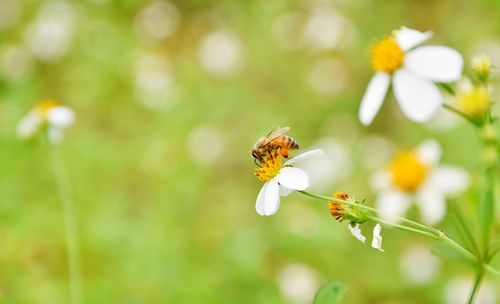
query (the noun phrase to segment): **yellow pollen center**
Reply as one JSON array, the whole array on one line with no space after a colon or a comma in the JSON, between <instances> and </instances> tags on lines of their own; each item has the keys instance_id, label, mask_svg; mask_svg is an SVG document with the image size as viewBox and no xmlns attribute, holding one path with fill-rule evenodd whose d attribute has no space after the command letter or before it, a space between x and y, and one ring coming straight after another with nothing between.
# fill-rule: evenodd
<instances>
[{"instance_id":1,"label":"yellow pollen center","mask_svg":"<svg viewBox=\"0 0 500 304\"><path fill-rule=\"evenodd\" d=\"M393 159L389 166L389 170L391 174L393 184L398 188L404 191L409 192L415 191L424 181L428 173L428 167L418 158L417 154L413 151L406 151L402 152Z\"/></svg>"},{"instance_id":2,"label":"yellow pollen center","mask_svg":"<svg viewBox=\"0 0 500 304\"><path fill-rule=\"evenodd\" d=\"M256 169L255 174L259 180L265 182L270 180L275 177L283 166L283 164L281 160L278 155L274 155L265 158L261 168Z\"/></svg>"},{"instance_id":3,"label":"yellow pollen center","mask_svg":"<svg viewBox=\"0 0 500 304\"><path fill-rule=\"evenodd\" d=\"M46 116L47 112L54 107L58 105L58 104L56 101L52 100L45 100L38 102L38 103L35 107L35 112L36 110L37 114L43 117Z\"/></svg>"},{"instance_id":4,"label":"yellow pollen center","mask_svg":"<svg viewBox=\"0 0 500 304\"><path fill-rule=\"evenodd\" d=\"M374 43L371 48L370 53L372 64L372 68L376 71L380 71L392 73L393 72L400 68L403 63L404 53L393 37L388 37Z\"/></svg>"}]
</instances>

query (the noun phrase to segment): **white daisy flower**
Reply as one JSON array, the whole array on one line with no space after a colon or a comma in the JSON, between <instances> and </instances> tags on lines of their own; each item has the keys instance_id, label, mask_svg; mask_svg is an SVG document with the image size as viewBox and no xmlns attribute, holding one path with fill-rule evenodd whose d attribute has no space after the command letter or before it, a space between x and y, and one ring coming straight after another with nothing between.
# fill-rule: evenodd
<instances>
[{"instance_id":1,"label":"white daisy flower","mask_svg":"<svg viewBox=\"0 0 500 304\"><path fill-rule=\"evenodd\" d=\"M381 226L378 222L374 227L373 231L373 235L372 242L371 246L376 249L383 252L382 245ZM357 224L349 224L348 227L349 230L354 237L363 243L365 242L366 238L362 233L361 228L360 230L359 224L355 223Z\"/></svg>"},{"instance_id":2,"label":"white daisy flower","mask_svg":"<svg viewBox=\"0 0 500 304\"><path fill-rule=\"evenodd\" d=\"M432 32L420 32L415 29L403 28L394 32L392 36L387 37L375 43L370 51L372 66L376 73L371 79L361 103L359 115L360 121L365 125L369 125L377 114L387 93L392 77L394 93L403 113L409 118L417 122L427 121L443 103L443 97L435 83L444 83L458 80L461 76L463 64L463 58L456 50L443 46L433 46L415 47L432 37Z\"/></svg>"},{"instance_id":3,"label":"white daisy flower","mask_svg":"<svg viewBox=\"0 0 500 304\"><path fill-rule=\"evenodd\" d=\"M452 166L438 166L441 153L439 144L431 139L420 145L417 149L401 152L393 159L387 169L375 173L372 179L372 188L379 193L375 204L382 214L379 215L388 221L397 222L394 216L403 216L414 200L424 220L427 224L436 224L444 217L446 210L446 198L457 194L465 190L469 184L469 175L465 170Z\"/></svg>"},{"instance_id":4,"label":"white daisy flower","mask_svg":"<svg viewBox=\"0 0 500 304\"><path fill-rule=\"evenodd\" d=\"M16 132L18 137L22 139L29 139L33 137L46 126L47 128L47 133L49 141L53 143L58 143L62 138L64 129L72 125L75 120L75 115L73 110L66 106L62 106L52 100L45 100L40 102L24 117L21 120L18 124Z\"/></svg>"},{"instance_id":5,"label":"white daisy flower","mask_svg":"<svg viewBox=\"0 0 500 304\"><path fill-rule=\"evenodd\" d=\"M279 156L267 158L260 168L256 170L256 175L260 180L265 182L257 197L256 204L256 210L259 215L269 216L274 214L278 211L280 204L280 197L288 195L295 190L305 190L309 185L309 178L306 172L298 168L290 166L299 161L315 156L323 154L322 149L316 149L301 154L283 163Z\"/></svg>"}]
</instances>

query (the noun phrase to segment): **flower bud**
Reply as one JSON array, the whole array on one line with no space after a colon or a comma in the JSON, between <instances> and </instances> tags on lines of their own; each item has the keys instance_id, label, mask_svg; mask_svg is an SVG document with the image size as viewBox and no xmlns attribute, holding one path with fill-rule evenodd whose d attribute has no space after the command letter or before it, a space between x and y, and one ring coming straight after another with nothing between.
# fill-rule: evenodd
<instances>
[{"instance_id":1,"label":"flower bud","mask_svg":"<svg viewBox=\"0 0 500 304\"><path fill-rule=\"evenodd\" d=\"M456 101L458 109L465 114L474 117L480 117L484 115L489 109L490 105L490 95L486 87L482 86L472 86L472 87L464 91L458 93Z\"/></svg>"},{"instance_id":2,"label":"flower bud","mask_svg":"<svg viewBox=\"0 0 500 304\"><path fill-rule=\"evenodd\" d=\"M330 213L333 217L337 221L341 222L346 219L350 221L350 223L362 223L368 220L368 215L366 211L361 209L354 206L349 206L340 202L330 201L328 204ZM347 194L341 192L337 192L332 196L335 198L353 203L358 203L354 199Z\"/></svg>"},{"instance_id":3,"label":"flower bud","mask_svg":"<svg viewBox=\"0 0 500 304\"><path fill-rule=\"evenodd\" d=\"M490 73L491 65L491 61L489 57L483 54L479 55L477 55L472 58L471 63L471 68L474 73L482 80L486 80L488 77Z\"/></svg>"}]
</instances>

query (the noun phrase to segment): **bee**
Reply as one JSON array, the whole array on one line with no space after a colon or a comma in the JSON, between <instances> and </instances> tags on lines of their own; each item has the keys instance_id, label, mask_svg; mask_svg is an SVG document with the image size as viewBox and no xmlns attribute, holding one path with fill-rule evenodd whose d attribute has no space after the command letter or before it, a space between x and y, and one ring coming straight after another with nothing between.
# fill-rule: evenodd
<instances>
[{"instance_id":1,"label":"bee","mask_svg":"<svg viewBox=\"0 0 500 304\"><path fill-rule=\"evenodd\" d=\"M288 151L298 149L299 145L296 140L289 136L285 135L289 130L289 127L278 127L271 130L266 136L259 139L255 144L253 149L251 153L255 163L258 161L263 164L265 157L272 154L272 153L279 152L283 157L288 158Z\"/></svg>"}]
</instances>

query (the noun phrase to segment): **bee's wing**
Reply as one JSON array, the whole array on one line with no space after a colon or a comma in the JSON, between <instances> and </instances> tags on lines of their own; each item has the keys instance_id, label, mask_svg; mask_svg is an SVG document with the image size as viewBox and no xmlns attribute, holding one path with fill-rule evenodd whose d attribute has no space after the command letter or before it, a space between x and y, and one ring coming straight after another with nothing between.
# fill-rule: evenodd
<instances>
[{"instance_id":1,"label":"bee's wing","mask_svg":"<svg viewBox=\"0 0 500 304\"><path fill-rule=\"evenodd\" d=\"M267 138L274 137L276 135L283 135L287 133L290 129L290 127L274 127L266 136Z\"/></svg>"}]
</instances>

